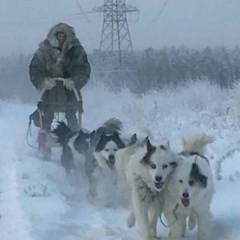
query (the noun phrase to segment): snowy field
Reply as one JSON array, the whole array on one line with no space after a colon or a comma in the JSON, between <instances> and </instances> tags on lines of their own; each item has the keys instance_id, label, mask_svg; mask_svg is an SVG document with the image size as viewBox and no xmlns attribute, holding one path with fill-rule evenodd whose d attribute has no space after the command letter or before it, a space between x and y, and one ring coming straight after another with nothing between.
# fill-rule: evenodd
<instances>
[{"instance_id":1,"label":"snowy field","mask_svg":"<svg viewBox=\"0 0 240 240\"><path fill-rule=\"evenodd\" d=\"M59 160L60 149L55 149L52 162L43 162L38 155L38 151L27 144L26 137L28 122L28 115L34 111L36 106L24 104L17 100L7 101L0 101L0 131L1 135L0 146L0 240L138 240L138 225L132 229L127 229L126 220L129 212L127 206L119 203L112 207L106 207L105 201L90 202L87 197L88 185L86 177L79 172L75 180L70 182L67 178ZM132 133L133 129L140 127L146 127L151 130L157 141L161 142L169 139L172 148L179 152L181 148L181 138L197 132L203 132L215 136L216 141L209 146L207 155L211 162L212 170L215 177L215 193L212 205L213 221L212 231L210 240L240 240L240 89L237 85L232 91L222 91L216 87L203 82L198 82L183 88L150 93L144 96L135 96L125 90L120 93L113 93L100 86L88 86L83 91L84 105L83 126L90 130L96 129L106 120L111 117L116 117L120 119L126 132ZM29 137L29 142L37 148L36 139L37 129L32 125L32 136ZM168 235L168 228L164 227L159 220L158 229L159 235L163 237ZM195 230L188 234L188 240L195 240L197 236Z\"/></svg>"}]
</instances>

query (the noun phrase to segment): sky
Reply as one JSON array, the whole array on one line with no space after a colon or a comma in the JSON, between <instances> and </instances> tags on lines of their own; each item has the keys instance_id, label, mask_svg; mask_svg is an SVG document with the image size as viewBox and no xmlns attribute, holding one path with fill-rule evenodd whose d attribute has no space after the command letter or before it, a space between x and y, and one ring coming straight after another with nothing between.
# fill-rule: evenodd
<instances>
[{"instance_id":1,"label":"sky","mask_svg":"<svg viewBox=\"0 0 240 240\"><path fill-rule=\"evenodd\" d=\"M38 129L32 126L32 135L27 138L32 147L27 144L26 138L28 115L35 110L36 105L24 104L19 100L0 101L0 130L1 134L0 145L0 240L7 240L23 239L28 240L50 240L54 239L63 240L138 240L138 225L129 230L126 225L126 219L129 213L128 206L116 200L111 203L117 204L113 207L106 206L106 200L100 197L97 202L90 202L87 197L88 183L81 169L69 179L66 178L65 171L60 163L60 148L54 149L51 162L44 162L36 149L36 140ZM240 240L240 210L239 205L240 191L239 138L240 134L239 121L240 114L239 105L238 86L229 91L224 91L215 86L203 81L190 84L186 88L180 87L174 90L168 89L140 97L132 94L125 90L115 94L107 88L97 84L89 85L83 88L83 95L85 111L83 117L83 127L92 130L100 126L110 117L116 117L122 121L124 132L130 132L140 127L147 127L152 133L156 141L161 141L168 139L172 148L176 151L181 151L181 139L195 133L204 132L215 137L215 142L208 146L207 153L214 177L215 191L211 209L213 216L213 225L210 240ZM168 230L158 221L158 232L162 237L167 236ZM196 230L188 233L189 237L185 240L197 240ZM216 167L221 160L220 172ZM100 179L98 183L102 183L104 179ZM116 187L111 190L116 192ZM232 150L232 155L228 153ZM222 180L217 180L218 176Z\"/></svg>"},{"instance_id":2,"label":"sky","mask_svg":"<svg viewBox=\"0 0 240 240\"><path fill-rule=\"evenodd\" d=\"M221 46L232 47L239 43L240 39L240 31L239 27L240 17L239 12L240 4L240 0L142 0L126 0L126 4L137 7L140 11L139 13L132 13L128 14L128 21L134 50L143 50L150 47L155 48L160 48L173 45L177 46L184 45L193 48L202 48L208 46ZM103 5L104 0L63 0L43 0L39 1L31 0L1 0L0 17L0 25L1 41L0 56L6 56L13 53L32 54L36 49L40 41L45 38L50 27L59 22L65 22L75 27L78 37L87 51L90 52L94 49L99 49L100 43L103 15L100 13L77 14L81 12L91 12L94 7ZM79 1L81 8L78 6Z\"/></svg>"}]
</instances>

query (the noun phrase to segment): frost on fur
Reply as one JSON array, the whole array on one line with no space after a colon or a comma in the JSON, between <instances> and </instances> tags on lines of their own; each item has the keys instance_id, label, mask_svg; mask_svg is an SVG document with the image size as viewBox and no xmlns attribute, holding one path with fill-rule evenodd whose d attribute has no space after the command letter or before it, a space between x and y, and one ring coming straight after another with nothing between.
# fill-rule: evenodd
<instances>
[{"instance_id":1,"label":"frost on fur","mask_svg":"<svg viewBox=\"0 0 240 240\"><path fill-rule=\"evenodd\" d=\"M183 147L183 151L186 152L196 152L200 154L204 155L206 151L206 146L209 144L214 142L215 138L212 136L211 136L204 134L194 134L194 135L188 138L189 139L182 138Z\"/></svg>"}]
</instances>

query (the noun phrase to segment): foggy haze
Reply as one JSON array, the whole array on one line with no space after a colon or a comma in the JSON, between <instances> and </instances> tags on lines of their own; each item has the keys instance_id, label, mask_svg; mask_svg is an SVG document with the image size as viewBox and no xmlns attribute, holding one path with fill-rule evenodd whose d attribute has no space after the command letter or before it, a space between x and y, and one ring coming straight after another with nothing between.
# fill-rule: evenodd
<instances>
[{"instance_id":1,"label":"foggy haze","mask_svg":"<svg viewBox=\"0 0 240 240\"><path fill-rule=\"evenodd\" d=\"M128 14L128 20L133 46L135 50L143 50L149 47L156 48L175 45L176 46L185 45L192 48L200 48L208 46L222 46L231 47L237 45L240 39L240 31L239 27L240 17L239 12L240 4L239 0L157 0L126 0L126 4L137 7L141 13L132 13ZM99 48L103 16L101 13L94 13L77 15L81 10L78 5L76 0L43 0L39 1L27 0L1 0L0 19L0 30L2 38L0 52L0 56L5 56L14 53L32 54L35 51L39 43L45 38L48 31L51 26L59 22L65 22L75 27L77 35L85 48L88 52ZM78 0L84 12L91 12L94 7L101 6L105 0Z\"/></svg>"}]
</instances>

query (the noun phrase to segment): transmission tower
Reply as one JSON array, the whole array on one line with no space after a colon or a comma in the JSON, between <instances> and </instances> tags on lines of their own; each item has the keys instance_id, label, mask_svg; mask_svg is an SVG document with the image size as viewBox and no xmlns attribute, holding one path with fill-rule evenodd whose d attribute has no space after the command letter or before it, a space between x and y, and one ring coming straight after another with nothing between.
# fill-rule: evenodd
<instances>
[{"instance_id":1,"label":"transmission tower","mask_svg":"<svg viewBox=\"0 0 240 240\"><path fill-rule=\"evenodd\" d=\"M102 29L100 46L100 50L114 53L118 55L118 60L120 65L120 69L124 68L123 67L123 61L122 56L124 51L132 51L133 49L127 18L127 13L138 12L140 11L137 8L132 6L126 5L125 0L104 0L104 5L97 7L92 10L95 12L103 12L104 16Z\"/></svg>"}]
</instances>

